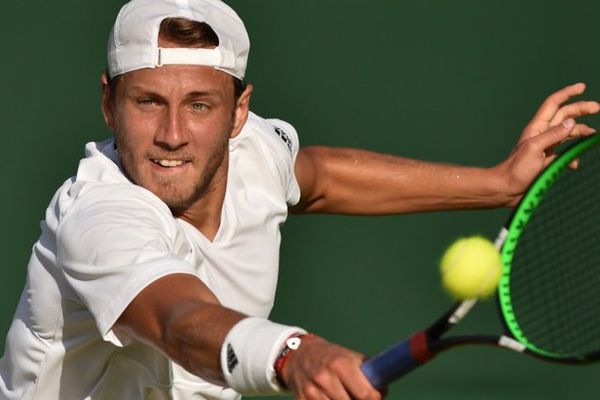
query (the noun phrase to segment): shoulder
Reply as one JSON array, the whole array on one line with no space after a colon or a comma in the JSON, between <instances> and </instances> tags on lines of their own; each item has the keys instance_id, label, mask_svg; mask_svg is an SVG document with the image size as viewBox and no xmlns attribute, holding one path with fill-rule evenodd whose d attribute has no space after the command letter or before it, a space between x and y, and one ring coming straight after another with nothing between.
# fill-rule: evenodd
<instances>
[{"instance_id":1,"label":"shoulder","mask_svg":"<svg viewBox=\"0 0 600 400\"><path fill-rule=\"evenodd\" d=\"M85 157L80 162L75 176L66 181L58 191L53 200L59 214L59 219L64 219L71 215L97 219L116 214L136 216L146 213L162 216L162 219L173 219L171 212L161 200L148 190L131 182L122 171L118 154L114 145L113 139L102 142L91 142L85 145Z\"/></svg>"},{"instance_id":2,"label":"shoulder","mask_svg":"<svg viewBox=\"0 0 600 400\"><path fill-rule=\"evenodd\" d=\"M295 177L294 167L300 146L298 136L294 127L287 122L279 119L270 119L262 118L253 113L250 113L246 124L238 136L230 144L230 159L231 165L241 171L248 170L253 172L239 172L246 174L257 174L261 170L259 182L265 183L264 177L268 176L272 177L278 191L288 204L294 204L299 197L299 191Z\"/></svg>"},{"instance_id":3,"label":"shoulder","mask_svg":"<svg viewBox=\"0 0 600 400\"><path fill-rule=\"evenodd\" d=\"M296 129L289 123L281 119L269 118L263 118L253 113L249 113L248 120L238 138L234 139L234 147L236 139L241 142L245 139L258 140L271 147L273 151L282 151L288 155L292 159L296 157L299 147L299 139Z\"/></svg>"},{"instance_id":4,"label":"shoulder","mask_svg":"<svg viewBox=\"0 0 600 400\"><path fill-rule=\"evenodd\" d=\"M131 182L121 170L119 158L112 140L102 142L93 142L86 145L86 157L80 161L76 175L64 183L53 199L46 216L46 222L55 227L58 241L79 243L84 237L91 243L112 237L133 236L142 232L150 233L154 232L159 236L166 238L176 235L178 230L176 221L166 204L148 190Z\"/></svg>"},{"instance_id":5,"label":"shoulder","mask_svg":"<svg viewBox=\"0 0 600 400\"><path fill-rule=\"evenodd\" d=\"M101 226L110 226L115 225L141 228L145 227L168 231L176 227L175 219L166 204L148 190L132 183L109 183L87 182L79 184L75 182L65 194L69 199L69 206L61 217L61 225L66 225L79 232L87 228L95 229Z\"/></svg>"},{"instance_id":6,"label":"shoulder","mask_svg":"<svg viewBox=\"0 0 600 400\"><path fill-rule=\"evenodd\" d=\"M66 271L86 270L95 265L132 265L154 258L160 258L170 254L185 255L189 252L187 240L166 204L145 189L133 184L107 184L89 183L71 198L71 204L58 221L56 229L57 258Z\"/></svg>"}]
</instances>

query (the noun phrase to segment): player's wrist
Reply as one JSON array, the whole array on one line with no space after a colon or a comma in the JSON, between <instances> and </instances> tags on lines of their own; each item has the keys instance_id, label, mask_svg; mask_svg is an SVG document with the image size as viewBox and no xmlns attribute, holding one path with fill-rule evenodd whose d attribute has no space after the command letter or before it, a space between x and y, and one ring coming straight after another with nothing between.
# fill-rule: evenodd
<instances>
[{"instance_id":1,"label":"player's wrist","mask_svg":"<svg viewBox=\"0 0 600 400\"><path fill-rule=\"evenodd\" d=\"M510 166L510 160L505 160L505 161L492 167L486 168L484 169L485 173L484 185L486 185L490 206L497 207L509 207L514 206L514 204L523 193L513 176Z\"/></svg>"},{"instance_id":2,"label":"player's wrist","mask_svg":"<svg viewBox=\"0 0 600 400\"><path fill-rule=\"evenodd\" d=\"M285 393L288 389L279 382L275 370L275 363L285 349L288 338L307 333L302 328L278 324L262 318L250 317L242 320L232 327L226 336L221 349L221 365L224 377L228 385L239 393L245 395L263 395Z\"/></svg>"},{"instance_id":3,"label":"player's wrist","mask_svg":"<svg viewBox=\"0 0 600 400\"><path fill-rule=\"evenodd\" d=\"M286 340L285 345L275 362L273 366L278 384L285 390L289 390L289 376L285 373L287 370L288 361L295 356L296 353L305 342L317 337L315 334L309 333L302 334L295 334L291 336Z\"/></svg>"}]
</instances>

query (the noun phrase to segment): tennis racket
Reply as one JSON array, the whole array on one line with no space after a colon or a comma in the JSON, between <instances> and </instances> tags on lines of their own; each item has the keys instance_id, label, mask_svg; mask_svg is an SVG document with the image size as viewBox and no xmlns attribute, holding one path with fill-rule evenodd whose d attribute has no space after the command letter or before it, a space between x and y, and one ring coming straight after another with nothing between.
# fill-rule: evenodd
<instances>
[{"instance_id":1,"label":"tennis racket","mask_svg":"<svg viewBox=\"0 0 600 400\"><path fill-rule=\"evenodd\" d=\"M501 230L495 243L501 253L502 272L497 293L498 314L505 331L498 335L470 335L441 337L460 321L476 304L477 298L457 302L427 329L420 331L363 363L362 370L373 386L381 389L431 359L439 352L462 345L473 344L494 345L549 361L564 363L587 363L600 359L600 145L600 135L594 135L579 141L560 154L533 182L513 212L507 224ZM582 167L575 171L569 169L568 164L579 158Z\"/></svg>"}]
</instances>

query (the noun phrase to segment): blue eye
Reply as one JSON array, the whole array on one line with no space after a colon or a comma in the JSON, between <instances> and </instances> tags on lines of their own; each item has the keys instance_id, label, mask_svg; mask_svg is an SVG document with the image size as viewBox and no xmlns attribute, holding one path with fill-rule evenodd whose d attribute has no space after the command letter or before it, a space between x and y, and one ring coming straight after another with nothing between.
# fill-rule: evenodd
<instances>
[{"instance_id":1,"label":"blue eye","mask_svg":"<svg viewBox=\"0 0 600 400\"><path fill-rule=\"evenodd\" d=\"M203 103L193 103L191 106L193 110L197 111L201 111L207 108L207 105Z\"/></svg>"},{"instance_id":2,"label":"blue eye","mask_svg":"<svg viewBox=\"0 0 600 400\"><path fill-rule=\"evenodd\" d=\"M155 104L155 100L150 98L141 98L143 99L138 99L138 104L144 106L150 106Z\"/></svg>"}]
</instances>

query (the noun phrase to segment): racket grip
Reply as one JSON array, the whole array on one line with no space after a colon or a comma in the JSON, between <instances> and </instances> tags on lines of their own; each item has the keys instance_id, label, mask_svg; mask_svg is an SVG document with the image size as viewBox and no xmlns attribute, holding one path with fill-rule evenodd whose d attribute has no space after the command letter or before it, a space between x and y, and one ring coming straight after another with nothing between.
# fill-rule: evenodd
<instances>
[{"instance_id":1,"label":"racket grip","mask_svg":"<svg viewBox=\"0 0 600 400\"><path fill-rule=\"evenodd\" d=\"M362 364L361 369L373 387L377 389L384 389L392 382L410 372L434 356L430 351L427 344L426 336L424 332L418 332L407 339L385 350L378 355L367 360Z\"/></svg>"}]
</instances>

